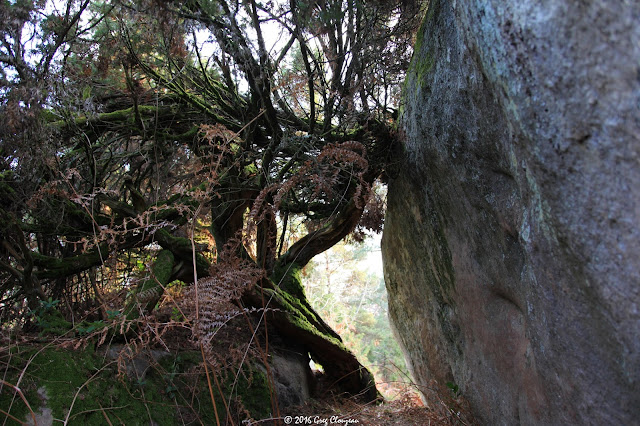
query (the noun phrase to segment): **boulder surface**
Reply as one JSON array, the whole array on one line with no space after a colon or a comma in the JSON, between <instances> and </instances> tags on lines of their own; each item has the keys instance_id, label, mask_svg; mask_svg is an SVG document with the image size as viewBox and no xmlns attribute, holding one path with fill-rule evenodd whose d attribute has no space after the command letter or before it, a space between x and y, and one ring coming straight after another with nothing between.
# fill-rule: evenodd
<instances>
[{"instance_id":1,"label":"boulder surface","mask_svg":"<svg viewBox=\"0 0 640 426\"><path fill-rule=\"evenodd\" d=\"M405 137L400 167L390 181L383 244L383 255L391 318L418 385L454 383L469 401L476 416L488 424L634 424L640 419L640 75L640 2L613 0L580 2L568 0L486 0L464 1L431 0L418 36L413 62L406 83L402 121Z\"/></svg>"}]
</instances>

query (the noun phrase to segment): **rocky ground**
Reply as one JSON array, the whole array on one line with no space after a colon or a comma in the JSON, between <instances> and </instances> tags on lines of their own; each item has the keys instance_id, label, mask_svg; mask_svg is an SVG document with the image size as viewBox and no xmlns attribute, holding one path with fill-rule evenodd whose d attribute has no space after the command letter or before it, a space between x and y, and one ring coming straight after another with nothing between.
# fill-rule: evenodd
<instances>
[{"instance_id":1,"label":"rocky ground","mask_svg":"<svg viewBox=\"0 0 640 426\"><path fill-rule=\"evenodd\" d=\"M397 393L380 404L360 404L352 398L339 398L334 396L320 395L301 407L293 407L282 411L281 416L284 424L301 425L309 424L362 425L392 425L409 426L440 425L471 425L475 424L468 412L465 403L461 398L444 400L435 396L425 405L414 388L409 385L400 385L393 390Z\"/></svg>"},{"instance_id":2,"label":"rocky ground","mask_svg":"<svg viewBox=\"0 0 640 426\"><path fill-rule=\"evenodd\" d=\"M158 424L158 419L165 419L170 424L216 424L199 351L187 323L171 320L171 310L164 306L155 316L136 321L136 333L117 334L130 326L119 320L88 322L57 334L27 327L10 332L10 327L0 327L0 417L4 424L34 423L33 416L37 417L37 424L51 424L64 418L84 424ZM271 406L267 383L261 385L259 369L237 384L235 394L243 394L244 403L237 405L230 398L228 407L236 425L288 425L468 425L473 424L463 399L446 388L439 394L433 392L425 405L413 383L378 383L377 387L386 397L384 401L367 404L357 397L336 394L334 389L319 372L313 381L312 397L304 405L281 408ZM253 338L238 319L222 328L210 344L210 355L219 377L225 377L225 371L236 371L239 363L260 365L260 352L251 345L246 345ZM219 406L220 421L223 425L225 408Z\"/></svg>"}]
</instances>

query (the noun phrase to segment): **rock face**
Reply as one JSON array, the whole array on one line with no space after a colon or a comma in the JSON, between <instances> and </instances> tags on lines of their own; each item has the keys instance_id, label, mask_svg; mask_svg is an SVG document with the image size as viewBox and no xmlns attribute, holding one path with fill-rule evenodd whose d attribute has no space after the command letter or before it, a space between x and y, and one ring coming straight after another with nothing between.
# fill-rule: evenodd
<instances>
[{"instance_id":1,"label":"rock face","mask_svg":"<svg viewBox=\"0 0 640 426\"><path fill-rule=\"evenodd\" d=\"M401 170L391 181L383 242L383 254L391 315L417 384L453 382L458 385L480 419L489 424L634 424L640 417L640 68L640 3L636 1L504 0L449 1L431 0L406 84L403 124L406 135Z\"/></svg>"}]
</instances>

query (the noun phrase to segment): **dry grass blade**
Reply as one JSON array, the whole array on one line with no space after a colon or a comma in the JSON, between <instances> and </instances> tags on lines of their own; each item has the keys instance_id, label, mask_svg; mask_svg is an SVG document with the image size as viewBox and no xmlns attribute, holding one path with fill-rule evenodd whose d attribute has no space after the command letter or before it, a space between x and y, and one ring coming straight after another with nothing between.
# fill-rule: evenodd
<instances>
[{"instance_id":1,"label":"dry grass blade","mask_svg":"<svg viewBox=\"0 0 640 426\"><path fill-rule=\"evenodd\" d=\"M103 367L98 370L86 381L79 387L74 396L71 403L64 421L63 424L66 426L70 420L70 416L76 401L82 389L86 386L95 378L101 374L103 370L116 362L114 361L104 365Z\"/></svg>"},{"instance_id":2,"label":"dry grass blade","mask_svg":"<svg viewBox=\"0 0 640 426\"><path fill-rule=\"evenodd\" d=\"M109 425L110 426L112 426L112 424L104 409L100 403L101 402L98 402L98 406L99 406L102 413L106 421Z\"/></svg>"},{"instance_id":3,"label":"dry grass blade","mask_svg":"<svg viewBox=\"0 0 640 426\"><path fill-rule=\"evenodd\" d=\"M198 216L202 206L200 205L196 211L191 229L190 240L192 251L193 272L194 282L193 284L196 297L196 303L195 307L196 317L196 325L199 321L199 309L198 286L196 251L194 235L196 219ZM200 348L201 354L204 365L210 397L213 408L217 426L220 426L220 421L212 386L207 360L205 356L204 347L201 342L199 346Z\"/></svg>"},{"instance_id":4,"label":"dry grass blade","mask_svg":"<svg viewBox=\"0 0 640 426\"><path fill-rule=\"evenodd\" d=\"M25 404L31 415L34 425L37 425L35 414L31 408L31 407L23 393L19 387L8 382L4 380L0 379L0 383L7 386L11 387L20 397ZM21 423L20 420L15 419L15 417L3 412L3 413Z\"/></svg>"},{"instance_id":5,"label":"dry grass blade","mask_svg":"<svg viewBox=\"0 0 640 426\"><path fill-rule=\"evenodd\" d=\"M11 419L23 425L26 425L27 423L20 420L14 416L10 414L5 411L0 409L0 413L5 415L6 417Z\"/></svg>"}]
</instances>

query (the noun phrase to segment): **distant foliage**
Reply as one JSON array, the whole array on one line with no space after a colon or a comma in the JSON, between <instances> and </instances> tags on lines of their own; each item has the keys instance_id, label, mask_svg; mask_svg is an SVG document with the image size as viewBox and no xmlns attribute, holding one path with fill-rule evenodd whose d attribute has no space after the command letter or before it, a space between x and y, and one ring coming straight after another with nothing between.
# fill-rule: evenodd
<instances>
[{"instance_id":1,"label":"distant foliage","mask_svg":"<svg viewBox=\"0 0 640 426\"><path fill-rule=\"evenodd\" d=\"M390 397L395 397L395 389L409 384L410 380L402 353L391 330L388 315L387 295L383 278L371 263L380 257L373 254L379 249L369 236L358 243L341 243L314 259L305 269L304 282L308 297L323 317L341 336L346 344L373 373L379 388Z\"/></svg>"}]
</instances>

